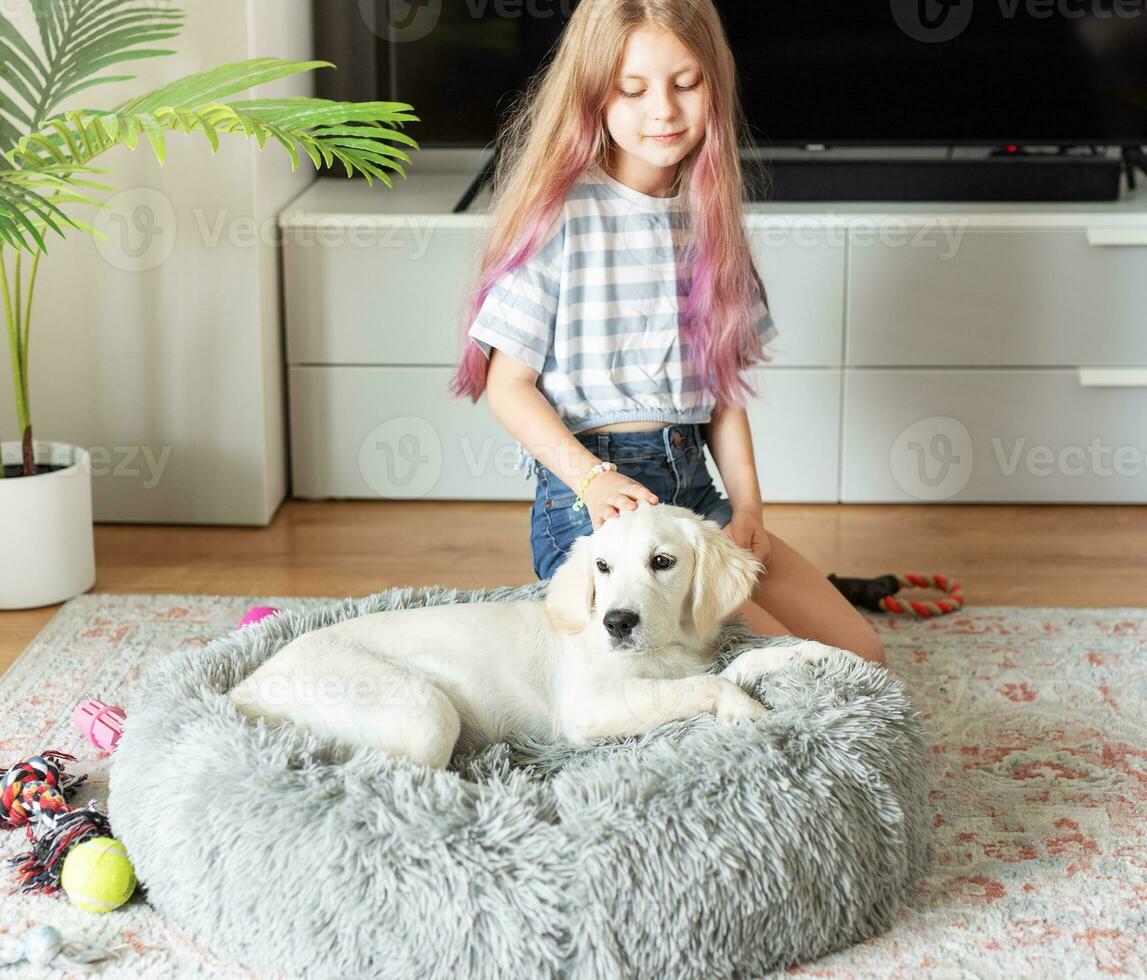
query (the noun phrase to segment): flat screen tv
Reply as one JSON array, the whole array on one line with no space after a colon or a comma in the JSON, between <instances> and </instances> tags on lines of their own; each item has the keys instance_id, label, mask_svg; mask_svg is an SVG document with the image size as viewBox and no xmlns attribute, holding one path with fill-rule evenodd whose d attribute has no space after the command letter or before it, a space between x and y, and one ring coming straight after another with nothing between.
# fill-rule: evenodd
<instances>
[{"instance_id":1,"label":"flat screen tv","mask_svg":"<svg viewBox=\"0 0 1147 980\"><path fill-rule=\"evenodd\" d=\"M757 146L774 147L820 144L850 146L1140 145L1147 142L1147 0L717 0L738 67L743 103ZM511 99L544 62L577 2L570 0L314 0L316 56L336 62L339 71L321 73L321 95L333 98L398 100L411 103L422 121L407 129L423 147L483 147L492 143Z\"/></svg>"}]
</instances>

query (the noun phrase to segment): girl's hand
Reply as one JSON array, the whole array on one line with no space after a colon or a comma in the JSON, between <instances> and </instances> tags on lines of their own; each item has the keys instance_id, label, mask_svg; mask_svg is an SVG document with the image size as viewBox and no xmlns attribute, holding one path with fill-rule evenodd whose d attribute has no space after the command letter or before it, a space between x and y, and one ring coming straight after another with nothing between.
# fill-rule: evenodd
<instances>
[{"instance_id":1,"label":"girl's hand","mask_svg":"<svg viewBox=\"0 0 1147 980\"><path fill-rule=\"evenodd\" d=\"M590 482L583 497L595 532L608 518L620 516L621 510L633 510L637 508L639 499L655 506L659 501L655 494L640 483L613 470L608 470L597 475Z\"/></svg>"},{"instance_id":2,"label":"girl's hand","mask_svg":"<svg viewBox=\"0 0 1147 980\"><path fill-rule=\"evenodd\" d=\"M737 545L750 552L763 563L767 563L771 553L771 540L763 525L763 520L760 507L745 509L734 509L732 518L723 530Z\"/></svg>"}]
</instances>

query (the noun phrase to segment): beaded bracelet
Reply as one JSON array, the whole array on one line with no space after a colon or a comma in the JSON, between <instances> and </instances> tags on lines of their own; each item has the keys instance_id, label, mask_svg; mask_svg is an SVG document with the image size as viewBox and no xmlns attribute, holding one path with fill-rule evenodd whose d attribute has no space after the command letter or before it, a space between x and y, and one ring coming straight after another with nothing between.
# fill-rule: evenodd
<instances>
[{"instance_id":1,"label":"beaded bracelet","mask_svg":"<svg viewBox=\"0 0 1147 980\"><path fill-rule=\"evenodd\" d=\"M603 462L595 465L583 480L580 488L577 493L577 499L572 506L573 511L586 507L583 495L588 485L596 475L609 470L616 470L615 464L608 462Z\"/></svg>"}]
</instances>

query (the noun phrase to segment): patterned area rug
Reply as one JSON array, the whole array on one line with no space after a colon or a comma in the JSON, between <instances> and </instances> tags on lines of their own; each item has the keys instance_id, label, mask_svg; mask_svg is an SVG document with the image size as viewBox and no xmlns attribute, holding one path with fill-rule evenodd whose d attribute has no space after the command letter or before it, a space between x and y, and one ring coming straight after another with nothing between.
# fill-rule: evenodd
<instances>
[{"instance_id":1,"label":"patterned area rug","mask_svg":"<svg viewBox=\"0 0 1147 980\"><path fill-rule=\"evenodd\" d=\"M1147 609L1060 609L980 607L932 620L917 621L864 613L882 634L893 670L902 678L925 721L932 746L937 865L891 931L865 944L787 972L826 978L927 976L943 978L1147 976L1147 729L1143 722L1147 683ZM193 650L232 628L251 604L310 609L330 600L269 597L84 595L66 604L0 681L0 765L9 765L22 755L54 747L78 757L69 769L90 774L75 803L105 802L108 757L82 739L69 721L72 706L85 695L120 704L154 658L175 649ZM92 917L62 899L22 895L5 865L0 870L0 937L22 934L31 925L50 922L68 937L119 947L119 958L103 966L98 975L111 978L251 977L250 970L217 960L136 898L115 913ZM21 832L0 833L0 858L25 849ZM44 974L26 966L6 969L5 976L22 979Z\"/></svg>"}]
</instances>

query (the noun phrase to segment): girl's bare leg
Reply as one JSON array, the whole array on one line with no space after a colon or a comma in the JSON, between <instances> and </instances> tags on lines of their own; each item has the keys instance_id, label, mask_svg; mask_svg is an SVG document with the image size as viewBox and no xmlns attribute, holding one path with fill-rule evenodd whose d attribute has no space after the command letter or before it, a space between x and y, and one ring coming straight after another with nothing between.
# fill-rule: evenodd
<instances>
[{"instance_id":1,"label":"girl's bare leg","mask_svg":"<svg viewBox=\"0 0 1147 980\"><path fill-rule=\"evenodd\" d=\"M772 532L767 531L771 542L771 552L766 564L767 571L759 577L752 597L738 611L759 636L793 635L847 650L883 666L886 661L883 645L875 630L827 578L807 560Z\"/></svg>"}]
</instances>

